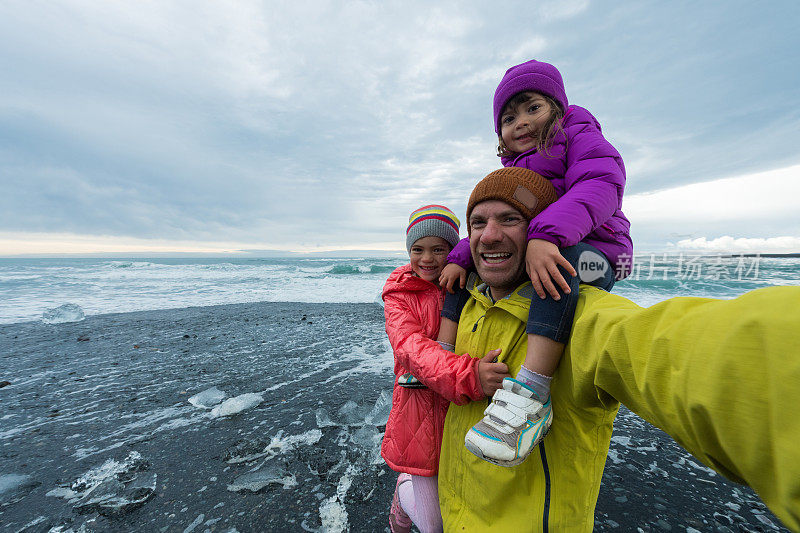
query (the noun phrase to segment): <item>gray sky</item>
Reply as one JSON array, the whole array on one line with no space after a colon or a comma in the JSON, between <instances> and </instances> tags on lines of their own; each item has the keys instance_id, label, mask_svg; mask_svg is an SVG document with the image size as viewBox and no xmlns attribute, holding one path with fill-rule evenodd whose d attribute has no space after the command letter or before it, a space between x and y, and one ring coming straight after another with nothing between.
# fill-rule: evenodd
<instances>
[{"instance_id":1,"label":"gray sky","mask_svg":"<svg viewBox=\"0 0 800 533\"><path fill-rule=\"evenodd\" d=\"M402 250L408 213L426 203L445 203L463 218L467 196L476 182L499 165L490 109L493 92L506 67L534 58L551 62L562 71L569 101L590 109L627 163L628 181L623 209L631 220L636 250L739 248L756 251L800 251L800 69L798 64L800 4L794 1L650 2L525 1L491 8L488 2L124 2L8 0L0 6L0 254L56 252L392 249Z\"/></svg>"}]
</instances>

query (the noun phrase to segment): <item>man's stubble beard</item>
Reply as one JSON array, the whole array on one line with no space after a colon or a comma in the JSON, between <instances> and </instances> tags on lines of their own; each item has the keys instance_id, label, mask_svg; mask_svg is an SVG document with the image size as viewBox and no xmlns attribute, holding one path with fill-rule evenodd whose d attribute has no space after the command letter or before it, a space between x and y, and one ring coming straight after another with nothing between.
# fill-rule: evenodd
<instances>
[{"instance_id":1,"label":"man's stubble beard","mask_svg":"<svg viewBox=\"0 0 800 533\"><path fill-rule=\"evenodd\" d=\"M521 261L518 266L515 274L507 276L506 279L502 279L495 282L491 283L481 274L481 267L476 267L477 273L483 282L487 283L490 289L495 289L502 292L512 292L523 283L529 279L526 271L524 262ZM474 265L478 265L481 263L473 258Z\"/></svg>"}]
</instances>

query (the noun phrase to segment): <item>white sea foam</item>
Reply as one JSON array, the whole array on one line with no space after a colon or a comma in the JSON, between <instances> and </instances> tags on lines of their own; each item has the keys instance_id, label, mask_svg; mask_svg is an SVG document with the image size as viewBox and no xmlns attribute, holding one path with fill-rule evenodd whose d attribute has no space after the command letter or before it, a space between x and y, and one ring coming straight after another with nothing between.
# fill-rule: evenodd
<instances>
[{"instance_id":1,"label":"white sea foam","mask_svg":"<svg viewBox=\"0 0 800 533\"><path fill-rule=\"evenodd\" d=\"M319 508L320 516L322 525L321 532L326 533L338 533L343 532L349 529L349 520L347 511L344 502L347 493L352 483L354 475L357 473L357 466L350 464L347 469L338 482L337 487L336 494L323 501Z\"/></svg>"},{"instance_id":2,"label":"white sea foam","mask_svg":"<svg viewBox=\"0 0 800 533\"><path fill-rule=\"evenodd\" d=\"M264 401L263 395L255 393L246 393L226 400L211 410L210 415L213 418L235 415L245 410L255 407Z\"/></svg>"}]
</instances>

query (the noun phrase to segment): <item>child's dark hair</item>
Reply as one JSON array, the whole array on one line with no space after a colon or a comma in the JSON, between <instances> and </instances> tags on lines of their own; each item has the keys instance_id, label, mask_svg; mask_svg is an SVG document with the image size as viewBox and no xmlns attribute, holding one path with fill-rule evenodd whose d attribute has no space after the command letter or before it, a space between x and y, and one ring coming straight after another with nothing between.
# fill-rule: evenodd
<instances>
[{"instance_id":1,"label":"child's dark hair","mask_svg":"<svg viewBox=\"0 0 800 533\"><path fill-rule=\"evenodd\" d=\"M564 111L559 103L552 97L531 91L525 91L516 94L506 103L501 114L505 114L510 109L515 109L520 105L527 102L532 99L534 95L542 96L549 105L551 110L551 115L543 126L539 131L533 132L535 145L536 150L548 157L551 157L550 150L554 137L563 130L561 123L561 119L564 115ZM500 157L511 157L515 154L507 148L502 140L502 136L498 136L498 142L497 155Z\"/></svg>"}]
</instances>

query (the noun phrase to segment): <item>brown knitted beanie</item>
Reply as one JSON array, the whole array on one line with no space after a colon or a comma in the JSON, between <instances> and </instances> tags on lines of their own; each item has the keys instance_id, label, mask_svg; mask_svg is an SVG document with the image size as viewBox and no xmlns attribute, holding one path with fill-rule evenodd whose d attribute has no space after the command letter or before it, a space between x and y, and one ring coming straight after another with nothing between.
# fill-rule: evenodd
<instances>
[{"instance_id":1,"label":"brown knitted beanie","mask_svg":"<svg viewBox=\"0 0 800 533\"><path fill-rule=\"evenodd\" d=\"M469 199L466 212L468 232L470 227L469 220L472 210L478 203L488 200L500 200L512 206L528 219L532 219L558 198L556 192L550 181L538 174L528 169L516 167L506 167L492 172L480 181L473 190Z\"/></svg>"}]
</instances>

